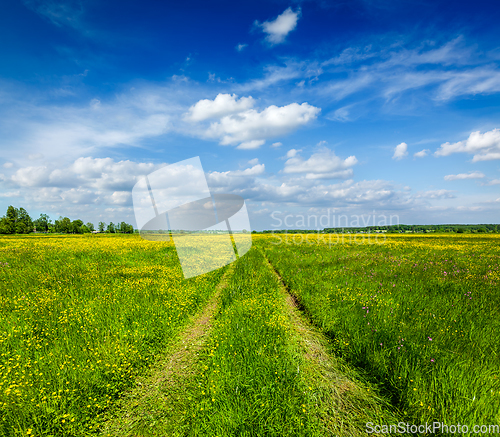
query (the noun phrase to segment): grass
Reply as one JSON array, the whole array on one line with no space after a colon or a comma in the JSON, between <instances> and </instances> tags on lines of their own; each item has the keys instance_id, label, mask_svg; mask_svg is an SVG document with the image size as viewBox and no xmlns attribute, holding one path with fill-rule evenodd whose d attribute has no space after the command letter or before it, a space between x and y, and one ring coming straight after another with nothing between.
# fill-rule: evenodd
<instances>
[{"instance_id":1,"label":"grass","mask_svg":"<svg viewBox=\"0 0 500 437\"><path fill-rule=\"evenodd\" d=\"M399 409L409 423L441 422L469 424L498 424L500 420L500 364L498 336L500 329L498 310L500 306L500 264L499 235L442 236L388 236L383 244L353 244L335 245L311 235L309 245L304 239L302 244L277 244L276 236L257 240L289 288L293 291L309 317L335 343L335 353L341 356L352 366L362 370Z\"/></svg>"},{"instance_id":2,"label":"grass","mask_svg":"<svg viewBox=\"0 0 500 437\"><path fill-rule=\"evenodd\" d=\"M321 371L317 362L306 355L311 352L311 347L304 347L304 339L308 344L316 339L315 349L325 360L326 352L320 350L325 347L286 302L286 296L279 280L259 250L252 250L246 257L238 261L221 292L220 305L214 317L210 334L194 365L194 371L181 384L183 391L166 383L160 390L162 396L142 400L133 405L133 410L148 411L132 428L120 435L135 436L316 436L331 435L363 435L364 423L375 415L381 420L394 420L394 416L387 412L387 406L359 380L353 372L347 378L335 360L323 364L329 373ZM183 371L179 369L179 377L184 378ZM338 384L332 392L332 381Z\"/></svg>"},{"instance_id":3,"label":"grass","mask_svg":"<svg viewBox=\"0 0 500 437\"><path fill-rule=\"evenodd\" d=\"M500 421L499 345L500 259L498 235L431 235L385 236L375 244L361 244L346 237L343 244L330 243L328 237L298 234L278 245L276 236L255 236L253 250L230 266L184 281L173 243L144 241L135 235L0 237L0 436L88 436L97 434L128 436L282 436L365 435L365 422L377 424L441 422L473 425L496 424ZM126 427L111 426L126 417Z\"/></svg>"},{"instance_id":4,"label":"grass","mask_svg":"<svg viewBox=\"0 0 500 437\"><path fill-rule=\"evenodd\" d=\"M219 281L224 269L184 282L172 245L168 243L152 243L133 236L54 236L1 237L0 242L0 312L0 435L9 436L89 435L98 429L104 412L150 363L159 351L164 351L187 322L190 315L205 304Z\"/></svg>"}]
</instances>

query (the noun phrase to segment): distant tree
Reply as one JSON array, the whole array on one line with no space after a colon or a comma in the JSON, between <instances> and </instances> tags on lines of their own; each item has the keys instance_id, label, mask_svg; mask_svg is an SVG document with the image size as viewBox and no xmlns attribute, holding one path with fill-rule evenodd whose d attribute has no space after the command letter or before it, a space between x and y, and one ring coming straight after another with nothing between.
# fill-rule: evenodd
<instances>
[{"instance_id":1,"label":"distant tree","mask_svg":"<svg viewBox=\"0 0 500 437\"><path fill-rule=\"evenodd\" d=\"M23 232L17 232L20 233L29 233L33 231L33 222L27 211L23 208L21 206L18 211L18 222L23 223L23 228L22 226Z\"/></svg>"},{"instance_id":2,"label":"distant tree","mask_svg":"<svg viewBox=\"0 0 500 437\"><path fill-rule=\"evenodd\" d=\"M12 206L8 206L6 215L1 219L0 224L0 233L5 234L11 234L15 233L16 229L16 224L18 216L18 210Z\"/></svg>"},{"instance_id":3,"label":"distant tree","mask_svg":"<svg viewBox=\"0 0 500 437\"><path fill-rule=\"evenodd\" d=\"M88 232L92 232L94 231L94 227L93 223L89 222L87 223L86 223L85 227L86 225L86 228L90 231Z\"/></svg>"},{"instance_id":4,"label":"distant tree","mask_svg":"<svg viewBox=\"0 0 500 437\"><path fill-rule=\"evenodd\" d=\"M49 229L50 219L48 215L46 214L40 214L40 217L33 222L34 227L36 227L36 231L39 232L47 232Z\"/></svg>"},{"instance_id":5,"label":"distant tree","mask_svg":"<svg viewBox=\"0 0 500 437\"><path fill-rule=\"evenodd\" d=\"M84 233L89 233L91 232L87 226L85 225L84 225L81 227L82 233L86 234Z\"/></svg>"},{"instance_id":6,"label":"distant tree","mask_svg":"<svg viewBox=\"0 0 500 437\"><path fill-rule=\"evenodd\" d=\"M122 233L133 233L134 231L133 225L128 224L122 221L116 228L116 231Z\"/></svg>"},{"instance_id":7,"label":"distant tree","mask_svg":"<svg viewBox=\"0 0 500 437\"><path fill-rule=\"evenodd\" d=\"M20 221L19 220L16 224L15 229L15 233L18 234L24 234L29 232L27 227L24 222Z\"/></svg>"},{"instance_id":8,"label":"distant tree","mask_svg":"<svg viewBox=\"0 0 500 437\"><path fill-rule=\"evenodd\" d=\"M33 223L31 218L25 209L21 207L18 209L11 205L7 209L6 215L0 219L0 233L8 234L19 233L27 233L32 232L33 228Z\"/></svg>"},{"instance_id":9,"label":"distant tree","mask_svg":"<svg viewBox=\"0 0 500 437\"><path fill-rule=\"evenodd\" d=\"M78 219L71 222L70 231L72 233L79 234L83 233L82 227L84 224L82 220Z\"/></svg>"},{"instance_id":10,"label":"distant tree","mask_svg":"<svg viewBox=\"0 0 500 437\"><path fill-rule=\"evenodd\" d=\"M67 217L59 217L59 219L55 221L55 232L62 233L68 233L72 232L71 220Z\"/></svg>"},{"instance_id":11,"label":"distant tree","mask_svg":"<svg viewBox=\"0 0 500 437\"><path fill-rule=\"evenodd\" d=\"M109 233L115 233L115 226L111 221L107 227L106 232Z\"/></svg>"},{"instance_id":12,"label":"distant tree","mask_svg":"<svg viewBox=\"0 0 500 437\"><path fill-rule=\"evenodd\" d=\"M98 224L98 228L99 232L104 232L105 228L106 228L106 224L103 222L101 220Z\"/></svg>"}]
</instances>

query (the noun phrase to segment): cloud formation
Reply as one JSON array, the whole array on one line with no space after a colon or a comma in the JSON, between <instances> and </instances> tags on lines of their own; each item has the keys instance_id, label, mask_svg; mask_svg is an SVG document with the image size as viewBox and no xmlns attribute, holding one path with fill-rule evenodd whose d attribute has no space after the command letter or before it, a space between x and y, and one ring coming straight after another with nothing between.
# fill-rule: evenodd
<instances>
[{"instance_id":1,"label":"cloud formation","mask_svg":"<svg viewBox=\"0 0 500 437\"><path fill-rule=\"evenodd\" d=\"M435 152L434 156L448 156L454 153L464 153L473 154L472 162L485 161L500 159L500 129L494 129L481 135L480 131L472 132L467 140L454 143L450 143L448 142L441 145L439 149Z\"/></svg>"},{"instance_id":2,"label":"cloud formation","mask_svg":"<svg viewBox=\"0 0 500 437\"><path fill-rule=\"evenodd\" d=\"M241 112L249 109L254 106L254 101L252 97L243 97L238 100L237 95L231 94L225 94L219 93L214 100L204 99L199 101L194 105L189 108L186 118L191 121L201 121L212 118L220 118L224 116Z\"/></svg>"},{"instance_id":3,"label":"cloud formation","mask_svg":"<svg viewBox=\"0 0 500 437\"><path fill-rule=\"evenodd\" d=\"M463 173L455 175L448 175L444 176L444 180L449 181L461 180L470 179L480 179L485 177L484 173L478 171L474 171L476 172Z\"/></svg>"},{"instance_id":4,"label":"cloud formation","mask_svg":"<svg viewBox=\"0 0 500 437\"><path fill-rule=\"evenodd\" d=\"M295 29L299 18L300 18L301 12L300 8L295 12L289 7L275 19L271 21L266 21L260 24L257 20L255 24L262 28L263 32L267 34L266 41L273 45L283 43L286 37L291 31Z\"/></svg>"},{"instance_id":5,"label":"cloud formation","mask_svg":"<svg viewBox=\"0 0 500 437\"><path fill-rule=\"evenodd\" d=\"M321 109L305 103L293 103L288 105L280 107L272 105L260 112L254 109L251 109L222 117L220 121L212 123L205 133L206 137L218 139L221 145L235 145L240 144L238 148L245 149L252 149L260 147L267 139L278 136L285 135L291 132L315 119Z\"/></svg>"},{"instance_id":6,"label":"cloud formation","mask_svg":"<svg viewBox=\"0 0 500 437\"><path fill-rule=\"evenodd\" d=\"M313 154L307 159L302 158L296 149L291 149L287 154L287 159L282 173L289 174L305 174L306 179L346 179L352 177L353 173L352 167L357 164L358 161L355 156L350 156L344 160L337 156L327 148Z\"/></svg>"},{"instance_id":7,"label":"cloud formation","mask_svg":"<svg viewBox=\"0 0 500 437\"><path fill-rule=\"evenodd\" d=\"M422 158L426 156L427 156L430 151L429 149L424 149L420 151L415 153L414 154L413 156L417 158Z\"/></svg>"},{"instance_id":8,"label":"cloud formation","mask_svg":"<svg viewBox=\"0 0 500 437\"><path fill-rule=\"evenodd\" d=\"M399 160L400 160L407 156L408 155L407 148L407 144L404 142L401 143L395 147L394 152L392 159Z\"/></svg>"}]
</instances>

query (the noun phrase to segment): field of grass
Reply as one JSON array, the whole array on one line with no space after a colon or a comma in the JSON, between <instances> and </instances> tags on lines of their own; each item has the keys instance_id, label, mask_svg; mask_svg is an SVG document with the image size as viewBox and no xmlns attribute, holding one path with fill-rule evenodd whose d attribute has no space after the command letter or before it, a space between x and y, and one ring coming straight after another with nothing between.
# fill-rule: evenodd
<instances>
[{"instance_id":1,"label":"field of grass","mask_svg":"<svg viewBox=\"0 0 500 437\"><path fill-rule=\"evenodd\" d=\"M87 435L98 426L102 414L122 391L134 383L135 376L154 359L155 354L165 349L187 322L190 315L206 302L223 274L223 269L187 281L183 280L173 245L146 241L133 236L45 236L1 237L0 242L0 314L0 435Z\"/></svg>"},{"instance_id":2,"label":"field of grass","mask_svg":"<svg viewBox=\"0 0 500 437\"><path fill-rule=\"evenodd\" d=\"M350 244L336 244L336 236L331 242L311 235L308 242L300 236L287 240L279 236L271 236L258 242L311 319L330 339L339 355L356 368L361 369L402 412L404 418L411 423L423 423L438 420L446 423L483 424L500 423L500 245L500 235L483 236L419 235L389 236L378 243L362 244L362 237Z\"/></svg>"},{"instance_id":3,"label":"field of grass","mask_svg":"<svg viewBox=\"0 0 500 437\"><path fill-rule=\"evenodd\" d=\"M376 244L361 244L345 239L343 245L310 234L285 240L283 236L255 235L252 251L230 266L184 281L173 243L145 241L136 235L0 237L0 436L70 436L101 435L111 417L136 410L141 400L127 406L123 397L173 352L185 329L210 300L216 296L213 318L189 371L181 369L171 378L177 386L161 385L162 399L143 406L149 413L139 418L124 435L273 436L363 435L364 423L433 422L472 424L498 424L500 420L500 363L498 339L500 332L500 238L496 235L397 235L385 237Z\"/></svg>"}]
</instances>

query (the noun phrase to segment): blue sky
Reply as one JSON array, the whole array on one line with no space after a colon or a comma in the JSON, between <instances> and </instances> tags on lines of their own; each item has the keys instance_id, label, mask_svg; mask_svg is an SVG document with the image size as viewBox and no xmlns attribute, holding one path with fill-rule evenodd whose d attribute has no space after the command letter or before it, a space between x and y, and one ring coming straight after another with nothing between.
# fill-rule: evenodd
<instances>
[{"instance_id":1,"label":"blue sky","mask_svg":"<svg viewBox=\"0 0 500 437\"><path fill-rule=\"evenodd\" d=\"M499 223L500 213L500 6L494 2L354 0L350 1L257 2L63 1L30 0L3 4L0 19L0 212L11 204L24 207L35 217L45 212L55 219L60 215L91 221L135 221L130 189L141 176L172 163L199 155L212 192L239 194L246 199L253 229L273 229L286 214L294 216L287 223L300 222L300 217L326 214L398 216L401 223Z\"/></svg>"}]
</instances>

